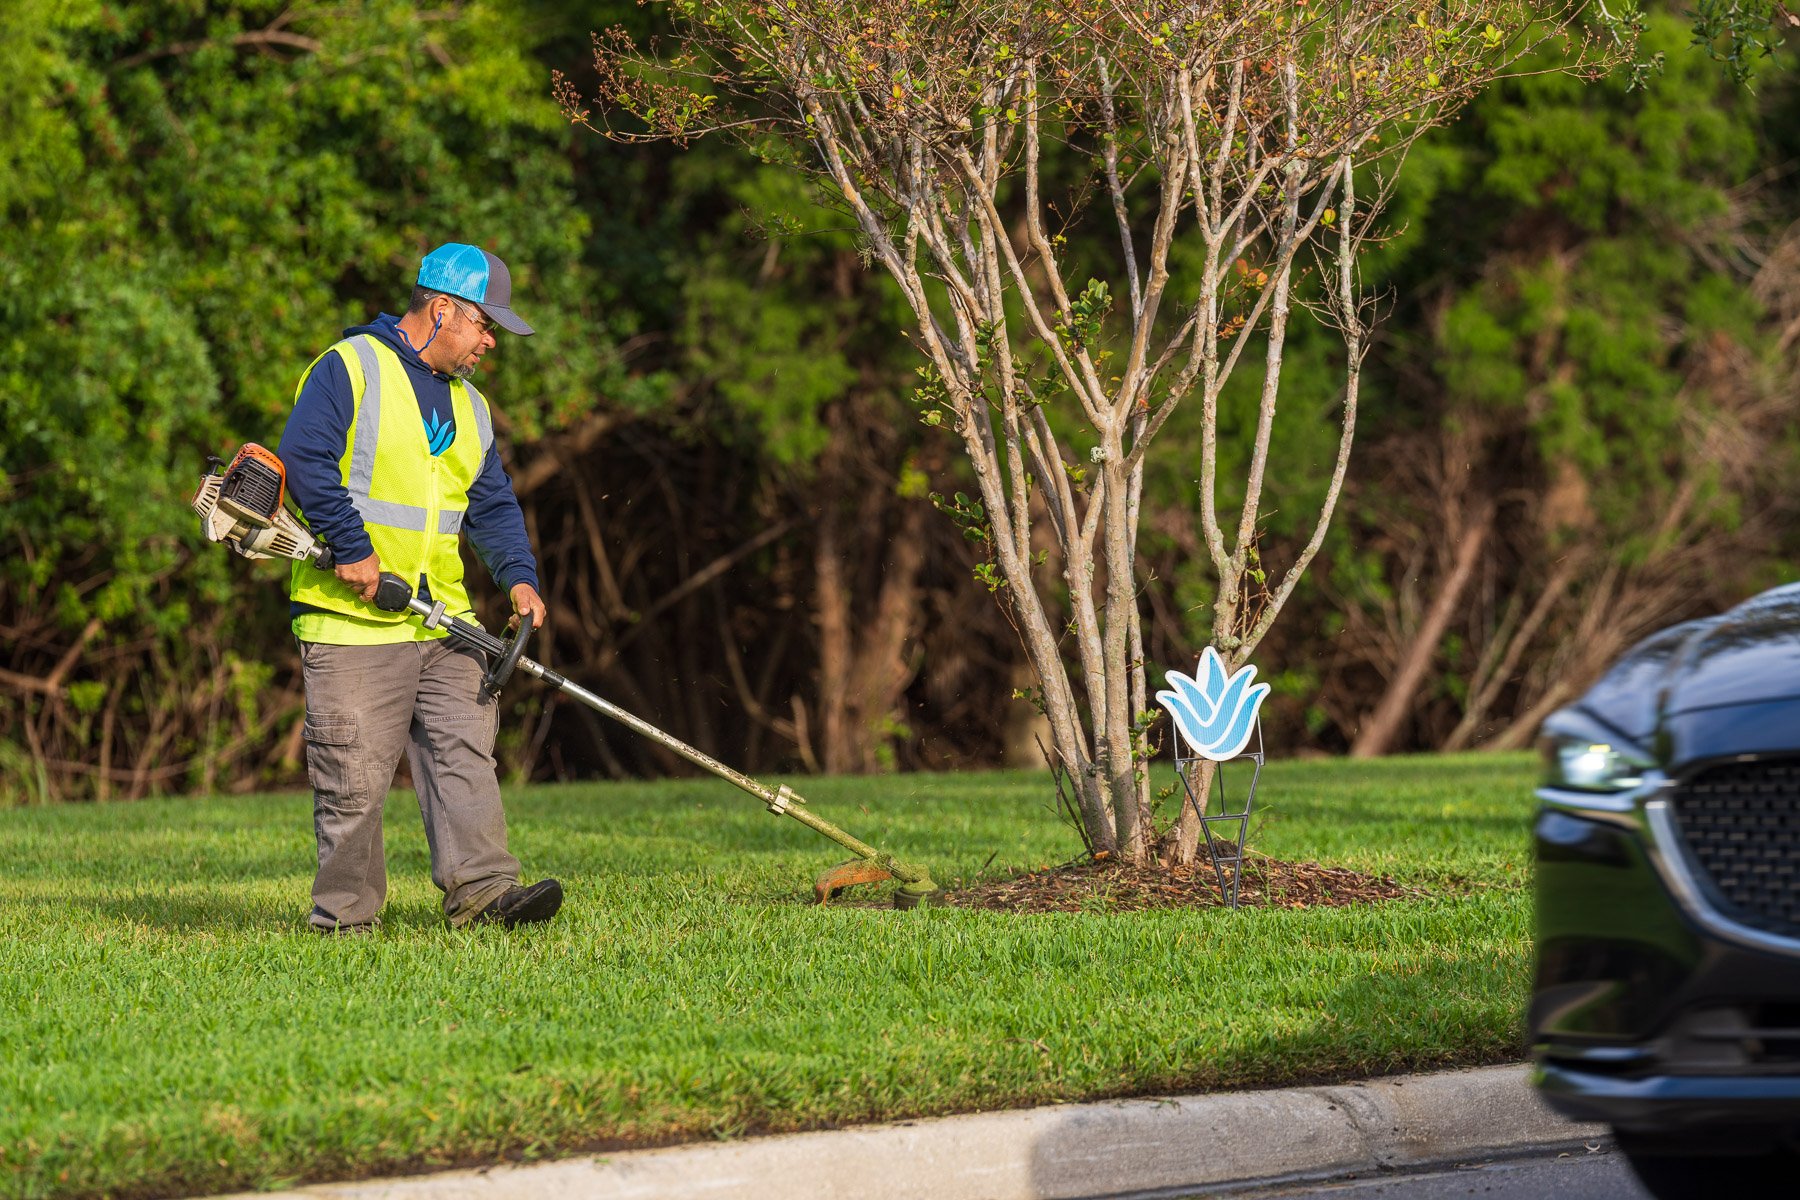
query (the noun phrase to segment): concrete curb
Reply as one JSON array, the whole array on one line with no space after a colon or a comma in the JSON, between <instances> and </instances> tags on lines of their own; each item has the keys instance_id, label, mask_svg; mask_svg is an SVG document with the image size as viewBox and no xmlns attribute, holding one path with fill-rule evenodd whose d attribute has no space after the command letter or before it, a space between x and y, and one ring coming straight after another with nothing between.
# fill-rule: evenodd
<instances>
[{"instance_id":1,"label":"concrete curb","mask_svg":"<svg viewBox=\"0 0 1800 1200\"><path fill-rule=\"evenodd\" d=\"M731 1197L735 1200L1043 1200L1163 1194L1498 1156L1535 1145L1575 1143L1605 1135L1604 1127L1574 1124L1548 1111L1528 1085L1526 1066L1504 1066L1330 1086L1054 1106L596 1156L523 1166L509 1165L408 1178L322 1185L277 1195L288 1200L646 1200L667 1197Z\"/></svg>"}]
</instances>

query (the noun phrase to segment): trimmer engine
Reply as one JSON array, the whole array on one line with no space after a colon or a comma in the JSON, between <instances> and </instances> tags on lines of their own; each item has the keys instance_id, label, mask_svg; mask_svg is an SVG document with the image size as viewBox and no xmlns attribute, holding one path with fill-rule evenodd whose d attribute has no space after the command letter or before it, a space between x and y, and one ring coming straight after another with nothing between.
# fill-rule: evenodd
<instances>
[{"instance_id":1,"label":"trimmer engine","mask_svg":"<svg viewBox=\"0 0 1800 1200\"><path fill-rule=\"evenodd\" d=\"M227 467L217 458L208 459L212 468L203 476L191 507L200 516L203 532L209 541L224 542L243 557L254 559L278 558L310 561L325 569L333 565L330 549L318 541L285 508L285 468L276 455L258 444L246 443Z\"/></svg>"}]
</instances>

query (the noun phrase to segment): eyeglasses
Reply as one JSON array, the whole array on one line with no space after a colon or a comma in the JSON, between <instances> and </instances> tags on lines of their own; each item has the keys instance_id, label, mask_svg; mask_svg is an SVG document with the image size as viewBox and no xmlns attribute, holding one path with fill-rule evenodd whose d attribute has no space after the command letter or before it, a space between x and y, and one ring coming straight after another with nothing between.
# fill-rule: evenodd
<instances>
[{"instance_id":1,"label":"eyeglasses","mask_svg":"<svg viewBox=\"0 0 1800 1200\"><path fill-rule=\"evenodd\" d=\"M484 335L490 335L495 327L494 323L477 310L472 310L456 297L446 296L455 307L463 314L466 319L476 326L478 333Z\"/></svg>"}]
</instances>

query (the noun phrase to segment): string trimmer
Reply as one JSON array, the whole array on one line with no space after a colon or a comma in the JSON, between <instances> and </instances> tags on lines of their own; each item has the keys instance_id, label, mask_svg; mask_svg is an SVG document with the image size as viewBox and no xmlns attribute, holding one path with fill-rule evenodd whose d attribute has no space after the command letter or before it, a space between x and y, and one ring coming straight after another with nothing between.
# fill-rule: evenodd
<instances>
[{"instance_id":1,"label":"string trimmer","mask_svg":"<svg viewBox=\"0 0 1800 1200\"><path fill-rule=\"evenodd\" d=\"M886 855L812 812L802 797L786 784L772 787L744 775L522 654L533 629L530 615L521 615L516 633L508 641L490 634L479 626L446 613L444 603L421 600L401 576L383 572L374 603L385 612L408 613L427 629L444 631L450 639L479 653L488 664L482 685L496 697L516 671L532 677L628 727L759 799L771 813L790 817L851 851L856 857L822 872L814 886L820 904L845 887L893 878L901 882L894 899L896 908L911 908L937 888L925 868ZM192 503L208 540L225 543L245 558L292 558L329 570L333 564L331 549L308 530L285 506L285 469L275 454L254 443L245 445L227 466L215 457Z\"/></svg>"}]
</instances>

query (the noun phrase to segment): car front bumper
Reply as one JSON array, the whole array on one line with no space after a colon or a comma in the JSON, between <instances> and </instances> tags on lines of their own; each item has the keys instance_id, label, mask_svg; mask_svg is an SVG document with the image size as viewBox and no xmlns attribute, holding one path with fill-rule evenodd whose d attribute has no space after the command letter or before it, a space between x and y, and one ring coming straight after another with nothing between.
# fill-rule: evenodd
<instances>
[{"instance_id":1,"label":"car front bumper","mask_svg":"<svg viewBox=\"0 0 1800 1200\"><path fill-rule=\"evenodd\" d=\"M1529 1021L1538 1088L1554 1109L1568 1116L1646 1134L1697 1129L1791 1130L1800 1126L1800 943L1734 927L1708 906L1654 801L1631 811L1592 812L1557 803L1555 794L1539 793L1547 800L1534 829L1537 853L1537 969Z\"/></svg>"},{"instance_id":2,"label":"car front bumper","mask_svg":"<svg viewBox=\"0 0 1800 1200\"><path fill-rule=\"evenodd\" d=\"M1800 1076L1685 1076L1655 1075L1624 1077L1549 1060L1539 1060L1533 1078L1541 1094L1554 1110L1575 1120L1601 1122L1632 1131L1679 1133L1684 1131L1728 1127L1744 1130L1759 1128L1782 1129L1800 1124Z\"/></svg>"}]
</instances>

